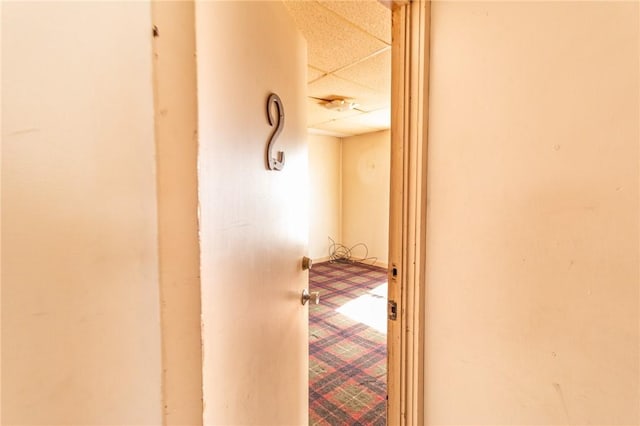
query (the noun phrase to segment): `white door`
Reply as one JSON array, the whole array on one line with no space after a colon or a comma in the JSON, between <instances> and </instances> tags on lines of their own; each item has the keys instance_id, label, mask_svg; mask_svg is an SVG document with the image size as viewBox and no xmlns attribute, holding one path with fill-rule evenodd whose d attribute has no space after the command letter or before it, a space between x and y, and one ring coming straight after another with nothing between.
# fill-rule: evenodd
<instances>
[{"instance_id":1,"label":"white door","mask_svg":"<svg viewBox=\"0 0 640 426\"><path fill-rule=\"evenodd\" d=\"M307 273L302 270L301 261L307 250L308 220L306 189L307 176L306 115L306 43L295 27L283 5L278 2L204 2L196 4L196 30L199 148L198 175L199 179L202 309L204 423L236 425L259 424L299 425L307 423L308 413L308 305L301 305L300 296L308 281ZM280 171L267 169L267 142L276 128L270 126L267 117L267 99L272 92L281 98L284 111L282 131L274 142L273 155L284 151L284 165ZM277 123L278 111L274 105L271 109Z\"/></svg>"}]
</instances>

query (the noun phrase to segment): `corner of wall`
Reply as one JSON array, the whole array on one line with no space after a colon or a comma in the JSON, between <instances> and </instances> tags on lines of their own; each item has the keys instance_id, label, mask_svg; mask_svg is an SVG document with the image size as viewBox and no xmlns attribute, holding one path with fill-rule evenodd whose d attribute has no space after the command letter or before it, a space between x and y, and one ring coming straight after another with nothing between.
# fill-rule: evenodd
<instances>
[{"instance_id":1,"label":"corner of wall","mask_svg":"<svg viewBox=\"0 0 640 426\"><path fill-rule=\"evenodd\" d=\"M198 153L197 126L197 101L195 49L195 25L194 2L153 2L151 8L153 24L158 30L158 35L153 38L154 107L155 111L156 165L158 221L160 308L161 321L163 424L167 426L188 424L202 426L202 353L201 320L200 247L199 239L197 158Z\"/></svg>"}]
</instances>

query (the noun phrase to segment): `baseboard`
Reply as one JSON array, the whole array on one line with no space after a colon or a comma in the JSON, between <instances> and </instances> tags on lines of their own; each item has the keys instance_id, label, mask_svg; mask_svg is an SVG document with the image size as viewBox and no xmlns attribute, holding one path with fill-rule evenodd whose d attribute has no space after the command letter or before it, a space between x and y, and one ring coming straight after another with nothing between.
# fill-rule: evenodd
<instances>
[{"instance_id":1,"label":"baseboard","mask_svg":"<svg viewBox=\"0 0 640 426\"><path fill-rule=\"evenodd\" d=\"M379 261L376 261L374 264L374 266L380 267L386 269L388 269L388 263L383 262Z\"/></svg>"},{"instance_id":2,"label":"baseboard","mask_svg":"<svg viewBox=\"0 0 640 426\"><path fill-rule=\"evenodd\" d=\"M368 262L364 262L367 264L385 269L388 269L388 263L380 261L377 261L372 264ZM312 259L313 264L318 264L326 262L327 262L332 258L329 256L325 256L325 257L316 258Z\"/></svg>"}]
</instances>

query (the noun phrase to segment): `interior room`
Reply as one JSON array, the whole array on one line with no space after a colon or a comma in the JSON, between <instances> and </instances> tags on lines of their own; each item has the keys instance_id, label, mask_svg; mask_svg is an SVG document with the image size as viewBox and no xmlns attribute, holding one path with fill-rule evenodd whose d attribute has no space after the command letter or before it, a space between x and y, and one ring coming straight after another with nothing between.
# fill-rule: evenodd
<instances>
[{"instance_id":1,"label":"interior room","mask_svg":"<svg viewBox=\"0 0 640 426\"><path fill-rule=\"evenodd\" d=\"M391 45L391 9L374 0L355 3L318 1L284 2L307 41L308 59L308 102L307 106L309 165L309 253L314 265L309 272L309 291L319 293L320 303L309 308L309 424L386 424L386 375L387 353L386 342L387 280L389 225Z\"/></svg>"},{"instance_id":2,"label":"interior room","mask_svg":"<svg viewBox=\"0 0 640 426\"><path fill-rule=\"evenodd\" d=\"M310 247L315 249L314 265L309 272L309 288L320 293L320 304L310 306L309 314L310 360L310 424L352 424L359 421L365 424L385 424L386 412L386 342L389 151L389 129L345 138L315 135L309 136L310 182Z\"/></svg>"}]
</instances>

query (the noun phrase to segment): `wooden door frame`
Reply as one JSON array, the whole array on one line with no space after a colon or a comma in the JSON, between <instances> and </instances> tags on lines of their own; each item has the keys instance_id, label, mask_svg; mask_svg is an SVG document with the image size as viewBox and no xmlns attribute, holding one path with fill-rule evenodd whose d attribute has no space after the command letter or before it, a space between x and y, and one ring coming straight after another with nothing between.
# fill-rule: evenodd
<instances>
[{"instance_id":1,"label":"wooden door frame","mask_svg":"<svg viewBox=\"0 0 640 426\"><path fill-rule=\"evenodd\" d=\"M388 392L387 425L424 425L424 329L426 210L427 206L426 185L428 118L430 15L430 0L392 1L392 49L391 146L390 219L389 234L389 301L396 303L397 320L388 319L388 367L387 379Z\"/></svg>"}]
</instances>

